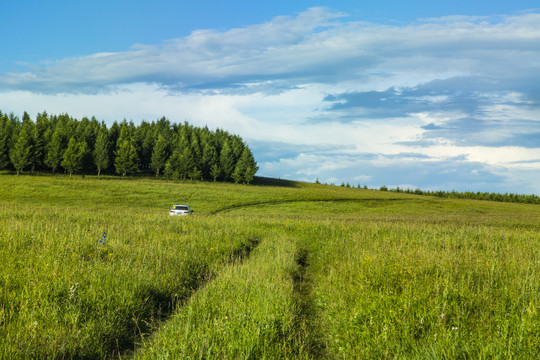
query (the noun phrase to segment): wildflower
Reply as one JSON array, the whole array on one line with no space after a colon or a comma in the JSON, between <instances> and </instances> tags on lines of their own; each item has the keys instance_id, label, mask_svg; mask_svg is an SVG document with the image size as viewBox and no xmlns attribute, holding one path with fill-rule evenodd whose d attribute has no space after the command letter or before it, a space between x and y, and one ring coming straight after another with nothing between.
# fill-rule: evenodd
<instances>
[{"instance_id":1,"label":"wildflower","mask_svg":"<svg viewBox=\"0 0 540 360\"><path fill-rule=\"evenodd\" d=\"M76 298L79 285L79 283L75 283L69 290L69 299L72 300L75 298Z\"/></svg>"},{"instance_id":2,"label":"wildflower","mask_svg":"<svg viewBox=\"0 0 540 360\"><path fill-rule=\"evenodd\" d=\"M105 232L104 231L102 239L99 241L100 243L105 244L106 242L107 233Z\"/></svg>"}]
</instances>

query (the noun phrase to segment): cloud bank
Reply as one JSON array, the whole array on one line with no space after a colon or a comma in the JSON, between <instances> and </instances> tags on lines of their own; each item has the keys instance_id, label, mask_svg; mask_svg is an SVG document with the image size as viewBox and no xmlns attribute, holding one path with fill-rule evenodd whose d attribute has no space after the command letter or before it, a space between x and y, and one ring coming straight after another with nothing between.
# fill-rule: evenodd
<instances>
[{"instance_id":1,"label":"cloud bank","mask_svg":"<svg viewBox=\"0 0 540 360\"><path fill-rule=\"evenodd\" d=\"M173 120L223 128L238 133L249 141L260 164L260 174L310 181L343 182L435 189L540 193L540 68L540 13L530 13L492 17L449 17L423 20L403 25L376 24L351 20L344 14L324 8L313 8L294 16L281 16L264 23L225 31L197 30L188 36L152 45L136 45L128 52L103 53L58 60L53 63L28 65L24 72L0 74L0 107L1 111L68 112L74 116L95 115L106 122L126 118L154 120L164 115Z\"/></svg>"}]
</instances>

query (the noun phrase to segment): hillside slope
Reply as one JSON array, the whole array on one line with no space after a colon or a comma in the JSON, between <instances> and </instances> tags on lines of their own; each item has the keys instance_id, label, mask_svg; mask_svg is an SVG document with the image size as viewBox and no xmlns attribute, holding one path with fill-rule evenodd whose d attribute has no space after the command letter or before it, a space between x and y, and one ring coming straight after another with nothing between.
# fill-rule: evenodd
<instances>
[{"instance_id":1,"label":"hillside slope","mask_svg":"<svg viewBox=\"0 0 540 360\"><path fill-rule=\"evenodd\" d=\"M217 358L296 358L300 359L509 357L532 358L540 354L540 246L540 206L467 200L459 200L283 181L268 181L261 185L160 181L152 179L127 180L46 176L0 176L0 258L5 260L0 272L0 357L7 358ZM167 210L175 203L187 203L196 211L191 217L170 217Z\"/></svg>"}]
</instances>

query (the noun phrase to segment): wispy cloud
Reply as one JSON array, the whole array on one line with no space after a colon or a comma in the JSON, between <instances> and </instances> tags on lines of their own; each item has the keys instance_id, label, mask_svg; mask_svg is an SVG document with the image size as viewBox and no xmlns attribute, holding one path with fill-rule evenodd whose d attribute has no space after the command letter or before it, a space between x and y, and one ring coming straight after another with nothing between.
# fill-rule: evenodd
<instances>
[{"instance_id":1,"label":"wispy cloud","mask_svg":"<svg viewBox=\"0 0 540 360\"><path fill-rule=\"evenodd\" d=\"M313 8L294 16L281 16L264 23L225 31L197 30L187 36L155 44L134 46L130 51L94 54L27 66L25 71L0 74L0 110L67 112L76 115L95 115L109 121L123 118L152 119L165 115L173 119L229 129L252 141L262 160L261 171L269 175L313 180L317 177L338 182L357 179L383 184L411 184L432 188L439 186L462 188L469 186L514 189L518 187L540 194L540 187L532 181L519 180L517 174L539 175L540 169L540 111L540 13L490 17L450 17L419 20L412 24L392 25L352 21L344 14L324 8Z\"/></svg>"},{"instance_id":2,"label":"wispy cloud","mask_svg":"<svg viewBox=\"0 0 540 360\"><path fill-rule=\"evenodd\" d=\"M288 16L277 17L266 23L226 31L198 30L185 37L174 39L155 45L136 45L131 51L115 53L103 53L60 60L55 63L30 66L26 72L3 74L0 78L0 86L4 88L51 92L81 92L99 89L106 85L139 82L147 82L189 88L227 88L238 84L271 81L285 81L295 84L322 82L332 84L354 80L370 83L384 84L383 78L393 85L405 85L409 82L417 83L459 75L495 78L518 79L531 76L539 78L538 52L540 48L540 13L501 18L494 23L488 18L450 18L440 21L421 22L405 26L393 26L347 21L342 14L322 8L313 8L294 17Z\"/></svg>"},{"instance_id":3,"label":"wispy cloud","mask_svg":"<svg viewBox=\"0 0 540 360\"><path fill-rule=\"evenodd\" d=\"M221 32L209 30L198 30L185 37L174 39L155 45L136 45L131 51L116 53L101 53L92 55L60 60L54 63L31 67L27 72L3 74L0 78L0 86L4 88L17 89L26 89L43 92L81 92L101 90L106 85L147 82L182 88L229 87L245 82L293 76L298 77L297 72L305 70L305 62L298 58L299 54L309 54L313 45L313 38L333 25L332 20L341 14L319 8L313 8L295 17L285 16L275 18L267 23Z\"/></svg>"}]
</instances>

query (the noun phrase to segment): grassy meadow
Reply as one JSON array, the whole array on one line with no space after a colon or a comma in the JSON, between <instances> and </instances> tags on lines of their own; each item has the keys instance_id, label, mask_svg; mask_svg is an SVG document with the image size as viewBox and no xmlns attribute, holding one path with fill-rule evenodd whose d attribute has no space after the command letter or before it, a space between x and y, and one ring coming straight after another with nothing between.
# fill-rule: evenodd
<instances>
[{"instance_id":1,"label":"grassy meadow","mask_svg":"<svg viewBox=\"0 0 540 360\"><path fill-rule=\"evenodd\" d=\"M363 359L527 359L540 358L540 205L445 199L408 194L263 179L255 185L89 177L0 175L0 358L11 359ZM191 217L169 217L168 210L173 204L189 204L195 212Z\"/></svg>"}]
</instances>

